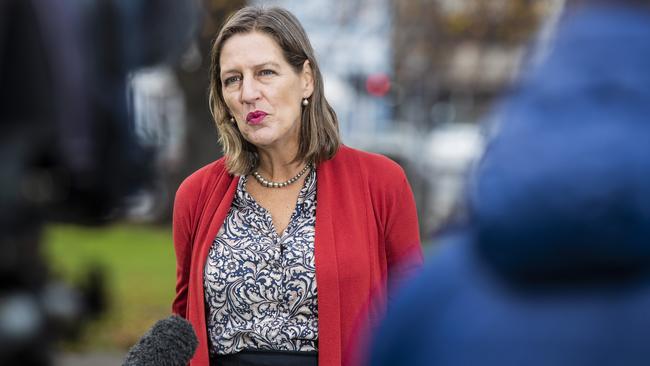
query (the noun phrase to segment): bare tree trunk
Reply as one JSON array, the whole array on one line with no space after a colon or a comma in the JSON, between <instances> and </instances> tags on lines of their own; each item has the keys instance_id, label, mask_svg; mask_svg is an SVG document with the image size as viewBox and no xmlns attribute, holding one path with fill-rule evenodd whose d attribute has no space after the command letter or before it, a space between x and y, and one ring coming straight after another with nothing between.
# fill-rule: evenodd
<instances>
[{"instance_id":1,"label":"bare tree trunk","mask_svg":"<svg viewBox=\"0 0 650 366\"><path fill-rule=\"evenodd\" d=\"M217 131L210 113L208 104L209 64L209 58L211 42L228 15L245 5L245 0L205 0L204 4L207 11L203 26L192 52L197 52L196 57L190 56L188 60L177 67L176 72L179 84L185 95L187 115L185 141L183 146L182 162L178 163L176 169L166 170L163 177L168 203L165 209L161 210L157 221L164 223L170 222L172 216L173 202L177 188L184 179L199 168L221 157L222 153L217 141Z\"/></svg>"}]
</instances>

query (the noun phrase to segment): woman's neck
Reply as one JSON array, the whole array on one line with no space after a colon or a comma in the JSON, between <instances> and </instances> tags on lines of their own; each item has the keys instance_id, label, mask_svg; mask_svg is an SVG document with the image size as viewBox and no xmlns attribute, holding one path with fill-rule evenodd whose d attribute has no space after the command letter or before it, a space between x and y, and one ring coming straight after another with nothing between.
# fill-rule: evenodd
<instances>
[{"instance_id":1,"label":"woman's neck","mask_svg":"<svg viewBox=\"0 0 650 366\"><path fill-rule=\"evenodd\" d=\"M256 170L260 174L265 178L272 181L284 181L289 179L296 175L306 164L301 161L293 161L296 155L296 149L280 149L276 150L258 149L259 157L259 165Z\"/></svg>"}]
</instances>

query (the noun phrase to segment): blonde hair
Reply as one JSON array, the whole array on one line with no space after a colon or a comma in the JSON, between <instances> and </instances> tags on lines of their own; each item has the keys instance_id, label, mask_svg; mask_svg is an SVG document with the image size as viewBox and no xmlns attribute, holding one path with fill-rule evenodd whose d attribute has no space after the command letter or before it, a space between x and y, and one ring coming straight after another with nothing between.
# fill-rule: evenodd
<instances>
[{"instance_id":1,"label":"blonde hair","mask_svg":"<svg viewBox=\"0 0 650 366\"><path fill-rule=\"evenodd\" d=\"M212 45L211 56L209 98L210 109L219 132L219 140L226 158L226 167L231 174L242 175L249 174L258 166L259 158L256 147L244 139L236 124L230 122L231 116L223 98L220 74L220 54L225 42L235 34L243 34L257 31L271 36L280 47L287 62L299 73L302 69L305 61L308 60L313 74L314 89L307 106L302 107L301 123L299 137L299 145L294 161L301 161L307 163L318 163L333 157L338 149L340 141L337 116L325 98L323 81L314 52L305 31L295 16L288 11L278 7L267 8L251 6L241 9L230 16L221 29Z\"/></svg>"}]
</instances>

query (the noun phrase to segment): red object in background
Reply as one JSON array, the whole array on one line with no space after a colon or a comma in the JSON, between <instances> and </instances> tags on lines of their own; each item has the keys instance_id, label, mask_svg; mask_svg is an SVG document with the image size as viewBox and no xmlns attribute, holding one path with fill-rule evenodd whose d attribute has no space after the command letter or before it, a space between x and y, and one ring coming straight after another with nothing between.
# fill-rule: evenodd
<instances>
[{"instance_id":1,"label":"red object in background","mask_svg":"<svg viewBox=\"0 0 650 366\"><path fill-rule=\"evenodd\" d=\"M386 74L382 73L375 74L369 75L366 81L366 89L368 93L374 96L378 97L382 97L386 95L389 91L391 86L390 78Z\"/></svg>"}]
</instances>

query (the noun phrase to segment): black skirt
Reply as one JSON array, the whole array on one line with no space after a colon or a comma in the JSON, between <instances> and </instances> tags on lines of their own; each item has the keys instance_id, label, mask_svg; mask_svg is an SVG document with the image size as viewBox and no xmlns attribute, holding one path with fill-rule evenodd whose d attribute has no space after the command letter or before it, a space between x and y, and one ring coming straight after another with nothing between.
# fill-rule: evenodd
<instances>
[{"instance_id":1,"label":"black skirt","mask_svg":"<svg viewBox=\"0 0 650 366\"><path fill-rule=\"evenodd\" d=\"M234 354L226 355L220 355L210 358L210 366L318 366L318 360L317 352L274 351L266 350L245 350Z\"/></svg>"}]
</instances>

